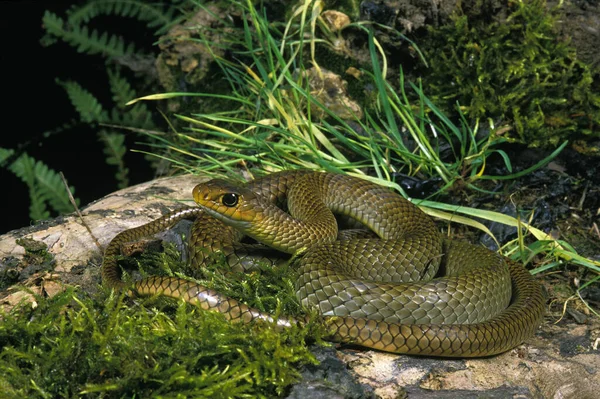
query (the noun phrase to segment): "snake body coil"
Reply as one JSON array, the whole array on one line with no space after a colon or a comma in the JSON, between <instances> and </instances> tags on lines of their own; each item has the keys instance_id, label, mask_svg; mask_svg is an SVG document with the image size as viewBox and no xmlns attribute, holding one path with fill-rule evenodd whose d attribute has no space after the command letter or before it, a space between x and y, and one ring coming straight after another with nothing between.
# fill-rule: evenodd
<instances>
[{"instance_id":1,"label":"snake body coil","mask_svg":"<svg viewBox=\"0 0 600 399\"><path fill-rule=\"evenodd\" d=\"M233 185L223 180L213 180L195 187L192 195L201 208L188 208L170 213L153 222L121 233L112 240L106 250L102 273L105 284L122 290L128 286L121 281L115 258L122 244L165 229L184 218L195 218L190 245L192 264L203 265L206 251L224 251L230 263L245 266L247 255L235 247L245 234L280 252L297 255L300 276L297 283L297 296L304 305L317 307L329 324L332 340L356 344L389 352L450 357L470 357L492 355L511 349L532 335L542 320L544 303L540 287L523 266L482 247L441 238L432 220L411 203L388 189L364 180L343 175L305 171L289 171L272 174L242 186ZM129 289L140 295L162 294L199 304L202 308L223 312L229 319L249 322L256 319L271 320L285 327L296 321L285 318L277 319L200 285L179 278L155 276L134 283ZM334 214L350 219L371 230L373 234L339 232Z\"/></svg>"}]
</instances>

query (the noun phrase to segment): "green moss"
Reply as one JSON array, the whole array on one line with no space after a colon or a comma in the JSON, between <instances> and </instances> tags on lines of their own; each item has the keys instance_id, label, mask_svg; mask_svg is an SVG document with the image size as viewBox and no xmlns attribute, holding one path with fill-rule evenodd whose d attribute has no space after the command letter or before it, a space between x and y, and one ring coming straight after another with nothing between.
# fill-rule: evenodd
<instances>
[{"instance_id":1,"label":"green moss","mask_svg":"<svg viewBox=\"0 0 600 399\"><path fill-rule=\"evenodd\" d=\"M52 254L49 253L47 245L43 242L34 240L30 238L20 238L16 240L16 244L17 244L24 248L25 252L23 257L23 261L28 265L45 265L49 268L53 266L54 260Z\"/></svg>"},{"instance_id":2,"label":"green moss","mask_svg":"<svg viewBox=\"0 0 600 399\"><path fill-rule=\"evenodd\" d=\"M544 0L509 2L509 17L500 21L489 21L482 16L472 17L456 14L450 23L430 31L430 37L424 42L420 42L421 47L432 66L424 77L424 89L435 102L449 109L454 108L457 102L463 107L463 111L473 119L489 117L510 125L507 139L533 146L553 146L566 139L579 138L587 136L600 137L600 74L577 59L576 51L568 43L558 37L555 28L557 13L547 9Z\"/></svg>"},{"instance_id":3,"label":"green moss","mask_svg":"<svg viewBox=\"0 0 600 399\"><path fill-rule=\"evenodd\" d=\"M215 398L260 397L277 397L285 393L288 386L299 379L299 365L317 363L304 342L318 336L320 327L311 325L306 328L296 327L282 331L267 323L244 325L229 322L220 314L203 311L193 306L164 299L152 298L133 303L104 292L93 298L76 291L70 290L51 299L38 298L39 306L34 310L23 308L1 315L4 321L0 325L0 386L6 398L39 397L74 397L84 394L91 397L207 397ZM234 274L216 267L204 273L205 282L228 292L236 291L241 300L252 298L251 304L275 313L292 311L297 304L290 294L291 281L284 269L275 269L261 278L258 273ZM143 273L157 272L144 267L149 264L171 274L179 267L171 247L163 254L152 254L142 258ZM231 283L232 277L239 277L238 281Z\"/></svg>"},{"instance_id":4,"label":"green moss","mask_svg":"<svg viewBox=\"0 0 600 399\"><path fill-rule=\"evenodd\" d=\"M142 256L138 264L143 276L154 275L176 275L188 279L192 279L205 286L266 312L298 316L306 314L296 297L294 284L297 278L297 274L293 267L287 264L275 267L262 263L256 270L249 272L233 271L220 252L213 255L207 265L199 269L181 261L178 250L171 244L166 244L162 253L147 253Z\"/></svg>"}]
</instances>

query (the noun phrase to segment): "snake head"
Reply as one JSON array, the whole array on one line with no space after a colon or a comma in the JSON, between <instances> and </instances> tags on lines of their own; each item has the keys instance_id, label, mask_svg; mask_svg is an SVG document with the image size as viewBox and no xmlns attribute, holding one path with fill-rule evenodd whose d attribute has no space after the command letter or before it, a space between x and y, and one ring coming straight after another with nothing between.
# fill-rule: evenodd
<instances>
[{"instance_id":1,"label":"snake head","mask_svg":"<svg viewBox=\"0 0 600 399\"><path fill-rule=\"evenodd\" d=\"M214 179L205 183L198 184L193 190L193 195L195 202L209 214L214 217L233 227L242 229L246 228L262 214L261 199L254 193L250 190L236 185L221 179Z\"/></svg>"}]
</instances>

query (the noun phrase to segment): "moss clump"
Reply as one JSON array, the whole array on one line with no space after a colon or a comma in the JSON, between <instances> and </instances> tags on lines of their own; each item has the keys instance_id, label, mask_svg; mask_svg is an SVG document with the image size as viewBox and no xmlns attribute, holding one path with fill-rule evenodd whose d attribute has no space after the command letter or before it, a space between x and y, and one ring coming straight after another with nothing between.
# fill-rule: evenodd
<instances>
[{"instance_id":1,"label":"moss clump","mask_svg":"<svg viewBox=\"0 0 600 399\"><path fill-rule=\"evenodd\" d=\"M188 264L182 261L177 248L171 242L163 245L164 252L148 252L143 254L138 265L143 276L158 275L177 275L187 279L193 279L200 284L262 311L274 314L278 313L293 316L303 316L307 313L300 304L296 296L295 282L298 276L297 271L282 258L279 266L258 262L255 270L247 272L236 270L229 266L225 257L222 253L211 254L210 261L200 268Z\"/></svg>"},{"instance_id":2,"label":"moss clump","mask_svg":"<svg viewBox=\"0 0 600 399\"><path fill-rule=\"evenodd\" d=\"M71 290L48 300L39 299L39 307L35 309L16 309L7 314L3 314L0 326L0 389L4 398L67 397L201 397L221 398L256 397L276 397L285 392L287 386L299 379L298 366L317 362L304 343L311 330L296 328L280 331L270 324L242 325L226 321L222 315L203 311L181 302L174 307L172 301L161 309L138 305L126 305L122 298L103 294L94 299Z\"/></svg>"},{"instance_id":3,"label":"moss clump","mask_svg":"<svg viewBox=\"0 0 600 399\"><path fill-rule=\"evenodd\" d=\"M16 240L16 244L20 245L25 250L25 254L21 258L11 257L4 258L0 265L0 291L18 282L29 278L37 273L53 270L55 263L53 255L49 253L47 245L41 241L36 241L30 238L24 237Z\"/></svg>"},{"instance_id":4,"label":"moss clump","mask_svg":"<svg viewBox=\"0 0 600 399\"><path fill-rule=\"evenodd\" d=\"M21 246L25 249L25 254L23 257L23 261L28 265L44 265L48 268L54 267L54 260L52 255L48 252L48 248L46 244L41 241L37 241L30 238L20 238L16 240L16 243Z\"/></svg>"},{"instance_id":5,"label":"moss clump","mask_svg":"<svg viewBox=\"0 0 600 399\"><path fill-rule=\"evenodd\" d=\"M503 120L510 128L507 134L507 139L535 146L553 146L566 139L587 136L600 137L600 74L577 59L575 50L565 41L558 38L556 32L557 13L553 10L547 10L544 0L508 2L509 14L505 20L490 20L482 16L474 17L455 14L450 24L431 30L429 39L420 43L432 67L424 78L425 90L433 101L451 110L458 102L472 119L487 117Z\"/></svg>"}]
</instances>

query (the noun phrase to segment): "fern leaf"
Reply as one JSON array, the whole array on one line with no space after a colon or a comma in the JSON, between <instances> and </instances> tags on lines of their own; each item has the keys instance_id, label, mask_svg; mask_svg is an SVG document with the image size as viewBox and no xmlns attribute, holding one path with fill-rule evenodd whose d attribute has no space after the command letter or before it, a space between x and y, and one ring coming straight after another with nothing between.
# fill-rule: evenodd
<instances>
[{"instance_id":1,"label":"fern leaf","mask_svg":"<svg viewBox=\"0 0 600 399\"><path fill-rule=\"evenodd\" d=\"M121 76L119 70L115 69L108 69L107 72L109 79L109 83L111 91L113 95L113 100L117 106L122 109L126 108L125 104L129 101L137 97L135 90L133 88L125 78Z\"/></svg>"},{"instance_id":2,"label":"fern leaf","mask_svg":"<svg viewBox=\"0 0 600 399\"><path fill-rule=\"evenodd\" d=\"M24 153L13 162L8 168L28 186L30 197L30 217L35 220L41 220L50 218L50 213L47 208L48 203L53 210L60 213L64 213L72 211L68 196L61 179L58 173L52 170L41 161L37 161L25 153ZM0 156L4 156L10 153L11 150L4 150L0 152ZM71 192L74 193L74 188L70 187Z\"/></svg>"},{"instance_id":3,"label":"fern leaf","mask_svg":"<svg viewBox=\"0 0 600 399\"><path fill-rule=\"evenodd\" d=\"M35 185L35 176L33 170L34 160L26 154L23 154L17 158L9 167L10 170L25 183L29 186Z\"/></svg>"},{"instance_id":4,"label":"fern leaf","mask_svg":"<svg viewBox=\"0 0 600 399\"><path fill-rule=\"evenodd\" d=\"M42 46L49 46L57 42L57 37L60 37L58 33L63 31L64 21L59 17L55 14L48 11L46 11L42 19L43 26L47 33L42 37L41 42Z\"/></svg>"},{"instance_id":5,"label":"fern leaf","mask_svg":"<svg viewBox=\"0 0 600 399\"><path fill-rule=\"evenodd\" d=\"M126 103L137 96L135 91L127 79L121 76L118 69L114 70L108 69L108 73L110 89L113 95L113 101L117 104L117 108L113 109L111 113L111 119L113 123L119 123L125 125L142 128L149 128L154 127L152 120L152 116L146 104L141 101L133 106L125 106Z\"/></svg>"},{"instance_id":6,"label":"fern leaf","mask_svg":"<svg viewBox=\"0 0 600 399\"><path fill-rule=\"evenodd\" d=\"M35 187L30 187L29 190L30 203L29 210L29 216L31 219L36 221L49 219L51 216L50 212L47 209L45 201L37 195L37 191Z\"/></svg>"},{"instance_id":7,"label":"fern leaf","mask_svg":"<svg viewBox=\"0 0 600 399\"><path fill-rule=\"evenodd\" d=\"M83 23L87 23L92 19L100 15L115 15L125 17L134 18L147 23L148 27L164 27L172 22L176 8L172 6L160 6L143 1L127 0L95 0L81 6L73 6L67 13L69 23L73 25L79 25Z\"/></svg>"},{"instance_id":8,"label":"fern leaf","mask_svg":"<svg viewBox=\"0 0 600 399\"><path fill-rule=\"evenodd\" d=\"M20 173L16 173L22 180L26 181L28 188L30 201L29 212L30 218L34 220L44 220L50 218L50 213L47 209L45 195L39 192L36 182L35 175L35 160L24 153L14 164L20 171Z\"/></svg>"},{"instance_id":9,"label":"fern leaf","mask_svg":"<svg viewBox=\"0 0 600 399\"><path fill-rule=\"evenodd\" d=\"M129 183L128 176L128 168L125 167L124 158L125 153L126 153L125 138L124 134L118 133L109 133L105 131L101 131L99 134L99 138L104 145L103 151L107 157L106 160L107 164L117 166L116 180L117 179L119 188L123 188L127 187Z\"/></svg>"},{"instance_id":10,"label":"fern leaf","mask_svg":"<svg viewBox=\"0 0 600 399\"><path fill-rule=\"evenodd\" d=\"M99 35L98 31L94 30L90 33L87 26L70 25L66 27L64 22L61 18L50 12L46 11L42 19L43 25L46 30L47 34L42 41L43 44L52 43L52 36L59 38L76 48L78 52L83 52L89 54L102 54L109 57L119 57L130 54L135 53L135 48L133 43L126 44L123 38L105 33Z\"/></svg>"},{"instance_id":11,"label":"fern leaf","mask_svg":"<svg viewBox=\"0 0 600 399\"><path fill-rule=\"evenodd\" d=\"M102 106L96 98L88 91L76 82L72 81L62 81L56 80L65 90L73 106L79 114L82 121L87 123L96 122L105 122L108 118L107 113L103 110Z\"/></svg>"},{"instance_id":12,"label":"fern leaf","mask_svg":"<svg viewBox=\"0 0 600 399\"><path fill-rule=\"evenodd\" d=\"M46 11L42 19L43 26L47 32L57 35L64 30L64 21L59 17L55 14L48 11Z\"/></svg>"},{"instance_id":13,"label":"fern leaf","mask_svg":"<svg viewBox=\"0 0 600 399\"><path fill-rule=\"evenodd\" d=\"M29 214L30 218L34 220L41 220L50 218L50 214L47 209L44 196L40 193L38 193L36 182L34 169L35 165L35 160L27 155L22 153L8 168L27 185L30 199Z\"/></svg>"},{"instance_id":14,"label":"fern leaf","mask_svg":"<svg viewBox=\"0 0 600 399\"><path fill-rule=\"evenodd\" d=\"M4 162L14 154L14 150L0 147L0 166L5 166L4 163Z\"/></svg>"},{"instance_id":15,"label":"fern leaf","mask_svg":"<svg viewBox=\"0 0 600 399\"><path fill-rule=\"evenodd\" d=\"M73 211L73 208L69 200L69 197L59 174L40 161L37 161L34 166L34 171L37 187L39 191L48 202L52 209L60 213L68 213ZM69 187L72 193L74 192L74 187Z\"/></svg>"}]
</instances>

